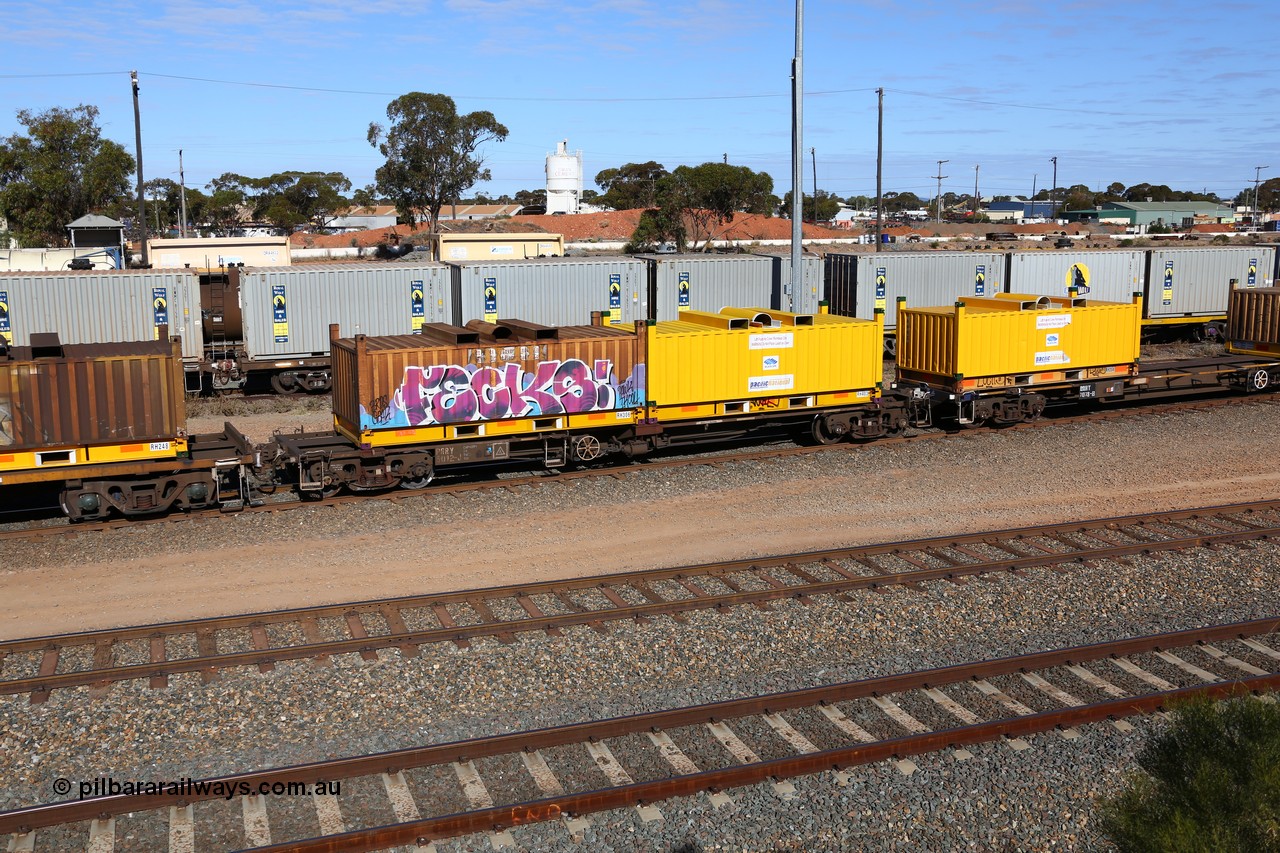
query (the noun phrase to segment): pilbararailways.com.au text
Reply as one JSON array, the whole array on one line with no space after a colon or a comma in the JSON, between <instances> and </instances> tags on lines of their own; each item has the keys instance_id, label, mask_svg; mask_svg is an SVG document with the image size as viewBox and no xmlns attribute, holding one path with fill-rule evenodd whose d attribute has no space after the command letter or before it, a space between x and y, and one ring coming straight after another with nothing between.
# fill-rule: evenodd
<instances>
[{"instance_id":1,"label":"pilbararailways.com.au text","mask_svg":"<svg viewBox=\"0 0 1280 853\"><path fill-rule=\"evenodd\" d=\"M341 795L341 781L291 782L253 782L246 780L198 780L190 778L168 781L130 779L120 780L110 777L100 777L75 783L65 778L55 779L52 786L56 795L66 796L77 790L77 799L111 796L165 796L232 799L241 796L286 796Z\"/></svg>"}]
</instances>

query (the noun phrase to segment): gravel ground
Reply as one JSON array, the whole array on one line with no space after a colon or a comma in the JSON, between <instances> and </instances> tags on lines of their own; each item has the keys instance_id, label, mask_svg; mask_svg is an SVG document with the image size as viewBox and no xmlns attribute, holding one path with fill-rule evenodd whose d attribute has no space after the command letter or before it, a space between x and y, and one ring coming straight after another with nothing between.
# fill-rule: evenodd
<instances>
[{"instance_id":1,"label":"gravel ground","mask_svg":"<svg viewBox=\"0 0 1280 853\"><path fill-rule=\"evenodd\" d=\"M644 625L616 624L605 637L587 628L566 630L561 639L526 633L511 645L481 638L465 651L441 643L408 660L392 649L370 664L348 654L323 667L306 662L280 663L272 673L236 670L205 686L197 674L173 677L168 691L150 691L142 681L114 686L94 703L83 689L57 691L46 704L31 707L24 696L0 698L0 808L50 799L52 779L195 777L552 725L906 671L1210 623L1275 615L1280 609L1276 545L1177 554L1062 573L1035 569L1030 579L1002 577L965 584L927 583L920 590L856 593L848 604L820 596L811 607L786 599L767 611L739 607L725 614L692 612L685 627L663 617ZM713 812L705 796L662 804L662 823L641 823L633 809L594 817L583 849L1055 849L1097 846L1091 798L1112 789L1139 741L1104 726L1090 726L1077 742L1046 735L1018 754L1003 746L979 747L967 763L946 754L917 760L921 770L908 779L887 763L853 770L851 787L840 789L827 776L797 781L797 796L783 803L768 784L736 791L732 808ZM457 782L447 768L411 774L423 813L437 803L459 806ZM548 752L548 759L567 787L598 783L601 778L579 747ZM527 851L573 848L563 826L518 828L515 839ZM704 732L680 730L671 734L702 767L719 766L725 755ZM785 753L758 723L730 725L765 758ZM293 807L272 822L279 840L314 823L315 809ZM1049 700L1010 677L997 685L1034 708L1048 708ZM661 769L619 748L619 757L639 780ZM945 720L914 696L900 704L929 724ZM1181 685L1188 677L1146 655L1139 663ZM849 717L870 722L877 712L864 702L844 704ZM798 713L786 716L817 739L821 722ZM484 850L489 840L472 837L440 849ZM976 710L983 707L961 684L947 691ZM1085 688L1060 676L1057 683L1081 696ZM882 715L873 730L886 735L894 729ZM342 801L353 813L369 792ZM1117 670L1104 672L1109 681L1126 686Z\"/></svg>"}]
</instances>

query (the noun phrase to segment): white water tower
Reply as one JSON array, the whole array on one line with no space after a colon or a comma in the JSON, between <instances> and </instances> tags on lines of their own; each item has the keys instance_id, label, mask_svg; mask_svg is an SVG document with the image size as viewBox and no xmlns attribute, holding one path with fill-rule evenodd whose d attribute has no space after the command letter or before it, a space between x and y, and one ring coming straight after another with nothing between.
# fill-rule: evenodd
<instances>
[{"instance_id":1,"label":"white water tower","mask_svg":"<svg viewBox=\"0 0 1280 853\"><path fill-rule=\"evenodd\" d=\"M567 139L557 143L557 151L546 156L546 164L547 214L559 213L574 214L579 213L583 190L582 150L572 153L567 152Z\"/></svg>"}]
</instances>

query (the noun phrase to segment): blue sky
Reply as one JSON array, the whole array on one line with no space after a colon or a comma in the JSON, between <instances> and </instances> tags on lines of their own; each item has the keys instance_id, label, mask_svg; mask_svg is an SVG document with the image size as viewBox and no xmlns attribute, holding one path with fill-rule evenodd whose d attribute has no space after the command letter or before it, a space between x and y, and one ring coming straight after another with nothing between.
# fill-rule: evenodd
<instances>
[{"instance_id":1,"label":"blue sky","mask_svg":"<svg viewBox=\"0 0 1280 853\"><path fill-rule=\"evenodd\" d=\"M14 111L96 104L105 135L134 150L129 69L139 70L145 176L177 179L178 149L183 148L187 185L201 188L223 171L258 176L289 169L343 171L357 187L370 182L381 159L365 139L369 122L384 120L386 103L407 91L441 92L454 97L461 111L491 110L511 135L483 149L494 179L476 188L494 195L545 186L544 157L561 138L584 153L586 183L601 169L653 159L669 167L723 159L772 174L779 196L790 188L789 72L794 48L794 2L509 0L245 2L9 2L0 41L0 137L20 131ZM813 190L812 146L816 151L818 187L843 195L875 193L876 87L885 87L885 188L932 197L940 158L944 191L972 192L977 164L982 194L1026 194L1049 185L1056 155L1059 186L1146 182L1235 195L1264 164L1263 179L1280 176L1280 59L1273 45L1280 9L1274 2L973 2L808 0L805 11L805 191Z\"/></svg>"}]
</instances>

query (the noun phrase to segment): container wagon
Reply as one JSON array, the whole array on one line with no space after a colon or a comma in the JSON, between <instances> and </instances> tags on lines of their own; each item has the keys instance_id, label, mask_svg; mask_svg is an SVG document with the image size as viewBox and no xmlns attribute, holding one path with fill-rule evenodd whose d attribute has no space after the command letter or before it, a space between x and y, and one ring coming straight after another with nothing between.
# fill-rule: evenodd
<instances>
[{"instance_id":1,"label":"container wagon","mask_svg":"<svg viewBox=\"0 0 1280 853\"><path fill-rule=\"evenodd\" d=\"M1097 302L1074 296L1058 297L998 293L991 297L963 297L952 306L911 308L899 303L899 343L896 387L930 399L934 406L962 425L1017 423L1037 419L1050 401L1123 397L1126 378L1135 375L1140 353L1142 297L1135 293L1131 303Z\"/></svg>"},{"instance_id":2,"label":"container wagon","mask_svg":"<svg viewBox=\"0 0 1280 853\"><path fill-rule=\"evenodd\" d=\"M881 323L747 308L719 313L688 311L676 322L638 322L629 329L601 325L548 327L517 320L473 321L462 327L434 323L415 336L341 338L333 328L334 432L277 436L267 455L280 479L295 484L303 495L321 497L345 488L358 491L426 487L438 472L518 460L552 469L569 464L587 464L611 455L638 457L663 448L744 437L764 428L785 429L806 440L824 443L896 433L908 425L905 406L881 399Z\"/></svg>"},{"instance_id":3,"label":"container wagon","mask_svg":"<svg viewBox=\"0 0 1280 853\"><path fill-rule=\"evenodd\" d=\"M247 440L228 423L221 435L188 436L185 426L185 401L181 341L176 338L157 341L62 345L55 333L36 333L27 347L0 347L0 489L31 484L61 484L60 500L64 513L73 520L103 518L114 512L129 516L220 506L229 509L242 507L248 498L247 472L255 457Z\"/></svg>"}]
</instances>

